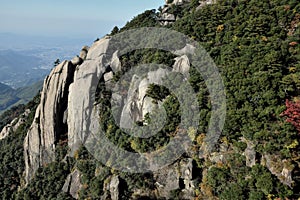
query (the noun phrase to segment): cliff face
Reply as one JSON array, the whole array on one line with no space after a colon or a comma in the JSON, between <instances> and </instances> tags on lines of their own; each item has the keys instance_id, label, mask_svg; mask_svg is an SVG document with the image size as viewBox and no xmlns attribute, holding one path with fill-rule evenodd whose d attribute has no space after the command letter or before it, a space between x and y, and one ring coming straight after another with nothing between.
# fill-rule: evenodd
<instances>
[{"instance_id":1,"label":"cliff face","mask_svg":"<svg viewBox=\"0 0 300 200\"><path fill-rule=\"evenodd\" d=\"M104 76L106 69L110 64L110 63L106 61L106 52L109 42L109 38L103 38L92 45L86 57L86 60L79 66L78 66L74 75L74 81L71 85L69 89L68 108L68 145L71 150L71 154L73 154L85 139L86 132L89 128L90 124L86 119L91 115L96 116L90 112L94 112L94 104L93 100L96 100L90 98L95 96L91 92L96 92L97 82L100 78ZM82 99L82 101L78 101L78 99Z\"/></svg>"},{"instance_id":2,"label":"cliff face","mask_svg":"<svg viewBox=\"0 0 300 200\"><path fill-rule=\"evenodd\" d=\"M95 93L97 85L96 81L102 77L107 76L106 69L109 66L113 68L120 68L120 62L115 55L110 62L106 62L106 52L109 42L109 38L103 38L92 45L88 52L88 47L83 47L79 57L77 56L70 61L64 61L53 69L48 77L45 79L43 89L41 93L41 101L36 111L34 120L24 142L25 162L26 166L25 175L26 182L29 183L38 168L42 167L55 160L55 153L56 145L60 142L68 141L68 145L70 149L70 155L73 155L76 150L82 145L86 132L90 125L86 118L95 110L94 107L93 95L85 91L91 90ZM77 100L82 98L82 102ZM86 96L81 96L86 93Z\"/></svg>"},{"instance_id":3,"label":"cliff face","mask_svg":"<svg viewBox=\"0 0 300 200\"><path fill-rule=\"evenodd\" d=\"M250 66L244 69L245 65L233 68L238 64L235 59L248 60L242 55L255 55L262 60L261 52L242 52L237 56L233 52L242 51L247 43L233 33L229 34L230 30L224 30L233 24L237 27L231 28L241 30L237 23L227 23L222 21L224 17L215 16L223 24L215 24L208 20L208 9L204 9L205 14L198 13L200 21L189 11L183 14L191 18L177 18L182 9L174 10L175 6L185 6L186 10L192 1L186 0L167 1L160 15L155 16L162 24L181 28L189 22L195 23L192 36L206 44L217 61L227 63L221 68L228 85L230 119L213 152L209 154L205 152L200 154L206 133L206 127L209 121L211 105L209 93L201 76L195 72L187 54L194 50L194 46L188 45L179 51L175 51L173 57L167 57L165 52L158 52L155 58L160 61L173 60L169 66L173 72L180 72L194 87L197 92L197 97L201 105L201 122L198 133L188 130L191 135L195 134L196 138L192 145L192 150L164 168L147 175L133 174L129 175L99 163L95 158L90 158L87 152L78 151L87 140L87 132L97 123L105 123L108 138L119 145L135 152L147 152L148 142L155 145L163 140L155 138L145 142L135 138L123 136L121 131L113 126L109 117L107 121L100 117L111 114L104 109L99 112L101 106L99 102L95 102L96 92L101 97L108 95L106 90L119 77L115 72L127 67L128 62L132 66L144 58L136 52L122 58L118 57L119 51L111 52L112 56L107 54L112 37L105 37L97 41L90 47L83 47L80 55L75 57L70 61L64 61L53 69L49 76L45 79L40 103L36 111L34 120L28 132L24 143L25 167L25 178L27 185L33 181L34 176L40 167L45 167L57 159L58 146L62 143L69 149L68 153L59 162L70 164L62 190L76 198L115 199L141 199L145 198L160 199L192 199L196 196L200 199L212 199L221 194L223 199L233 199L232 195L247 199L256 195L262 199L271 196L274 192L282 190L282 194L292 193L291 189L296 182L292 173L299 173L299 160L296 151L298 147L294 130L281 128L284 123L272 110L279 112L281 104L277 102L273 103L268 112L264 112L264 108L269 102L259 105L260 101L264 101L262 95L268 92L259 90L267 83L269 79L252 81L258 70L263 75L262 70L268 70L269 65L264 68L251 70L257 65ZM118 96L109 96L114 100L120 100L123 108L120 112L120 125L124 127L131 123L130 118L140 126L147 125L146 115L159 107L166 106L172 111L176 110L176 102L171 100L166 104L166 99L152 99L148 93L149 88L153 82L160 86L159 80L167 75L168 71L158 70L141 75L135 73L130 81L130 88ZM16 120L4 128L0 135L0 140L12 132L23 120ZM197 29L205 19L209 22L204 25L210 25L205 39L197 35L202 29ZM171 137L180 131L178 124L174 123L167 127L169 131L165 137ZM203 7L216 3L215 0L198 1L194 8L195 12ZM278 88L284 88L285 84L272 88L274 84L281 83L281 77L275 82L270 82L270 94L276 94ZM284 149L284 160L278 150L273 154L269 141L281 143L273 149L279 148ZM227 10L221 14L227 13L238 6L238 1L229 5L224 6ZM295 142L291 143L290 138L284 140L284 136L276 136L286 131ZM269 42L264 35L261 40L256 35L254 39L262 43ZM81 190L85 190L92 196L93 189L99 193L92 197L84 194ZM259 133L265 123L274 129L266 128L265 132ZM242 98L248 87L251 95ZM262 92L253 99L251 94L258 91ZM267 113L264 118L258 119L257 111L260 115ZM249 127L242 127L248 124L248 117L252 117ZM152 54L146 52L147 57L153 58ZM242 114L254 111L250 116ZM176 120L176 116L171 112L170 116ZM203 25L203 35L207 27ZM248 81L244 85L240 86L244 80ZM242 197L241 191L248 193ZM264 71L269 75L274 72ZM262 123L260 129L257 121ZM128 160L117 160L124 163ZM277 134L269 134L270 130ZM286 67L281 73L286 73ZM275 55L274 60L279 63ZM277 28L283 27L280 23ZM287 98L283 96L276 99ZM282 45L282 50L287 46ZM129 138L129 142L124 141Z\"/></svg>"},{"instance_id":4,"label":"cliff face","mask_svg":"<svg viewBox=\"0 0 300 200\"><path fill-rule=\"evenodd\" d=\"M43 89L41 92L41 101L36 111L33 123L32 124L25 139L24 145L25 165L25 181L28 183L38 168L42 167L55 160L55 148L58 143L68 140L68 131L69 127L67 122L68 114L69 87L74 80L74 74L77 66L81 64L86 57L88 49L87 47L83 47L79 57L77 56L70 61L64 61L54 68L49 75L44 81Z\"/></svg>"},{"instance_id":5,"label":"cliff face","mask_svg":"<svg viewBox=\"0 0 300 200\"><path fill-rule=\"evenodd\" d=\"M33 123L25 139L24 145L25 163L26 167L25 174L25 178L27 182L32 178L37 169L55 160L55 147L59 140L66 139L66 136L68 127L66 121L66 116L69 86L73 81L75 67L70 61L64 61L51 71L50 75L45 79L42 92L41 93L41 102L37 109Z\"/></svg>"},{"instance_id":6,"label":"cliff face","mask_svg":"<svg viewBox=\"0 0 300 200\"><path fill-rule=\"evenodd\" d=\"M41 101L36 111L34 120L28 132L24 143L25 165L25 179L28 185L38 168L46 166L57 159L55 155L57 143L68 140L69 156L73 156L78 149L84 142L86 138L86 131L91 127L91 122L87 120L88 116L96 116L92 121L97 122L100 120L96 110L97 106L95 106L92 92L96 91L95 81L102 79L108 86L113 75L111 69L120 69L121 64L116 51L109 60L106 54L110 39L106 37L94 43L90 48L84 47L81 53L80 57L73 58L72 61L64 61L53 69L49 76L45 79L43 89L41 93ZM193 187L192 175L193 167L192 160L177 162L171 167L159 171L154 175L159 188L160 196L169 197L172 190L182 189L186 188L186 196L193 195ZM144 116L153 109L153 104L150 97L146 97L146 91L151 82L159 82L160 77L165 76L167 72L161 71L149 72L147 79L140 77L137 85L134 83L138 80L133 79L131 83L139 88L137 92L134 87L131 92L129 91L126 103L122 112L122 120L127 119L126 114L137 115L136 121L143 120ZM79 181L79 177L80 172L76 171L69 175L64 187L65 192L69 192L76 198L78 197L77 192L82 186ZM174 71L185 73L189 70L189 59L185 56L180 56L175 59ZM111 188L118 188L120 183L114 175L107 190L117 191L115 194L109 194L115 199L119 199L117 190ZM136 195L138 194L142 195L146 191L135 191ZM138 110L131 107L134 104L138 105ZM152 190L149 194L154 195ZM136 95L140 98L135 99Z\"/></svg>"}]
</instances>

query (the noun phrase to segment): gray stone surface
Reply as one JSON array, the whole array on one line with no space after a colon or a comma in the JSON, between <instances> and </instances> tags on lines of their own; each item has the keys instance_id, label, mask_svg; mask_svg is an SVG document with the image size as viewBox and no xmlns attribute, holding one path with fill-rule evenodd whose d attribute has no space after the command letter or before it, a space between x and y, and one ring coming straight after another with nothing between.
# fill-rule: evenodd
<instances>
[{"instance_id":1,"label":"gray stone surface","mask_svg":"<svg viewBox=\"0 0 300 200\"><path fill-rule=\"evenodd\" d=\"M103 187L104 191L104 195L102 196L101 200L105 200L109 199L114 200L121 200L120 195L120 180L119 176L115 175L113 175L109 177L104 181L104 185Z\"/></svg>"},{"instance_id":2,"label":"gray stone surface","mask_svg":"<svg viewBox=\"0 0 300 200\"><path fill-rule=\"evenodd\" d=\"M154 172L154 178L156 181L155 185L161 198L162 197L163 197L167 199L171 199L171 195L172 191L176 190L180 190L182 193L182 199L193 199L194 197L194 191L196 186L195 186L193 178L193 170L194 168L191 157L186 159L183 159L179 162L175 162L175 163L167 167L156 172Z\"/></svg>"},{"instance_id":3,"label":"gray stone surface","mask_svg":"<svg viewBox=\"0 0 300 200\"><path fill-rule=\"evenodd\" d=\"M209 5L215 4L217 0L201 0L199 1L200 5L195 9L197 10L202 9L202 7Z\"/></svg>"},{"instance_id":4,"label":"gray stone surface","mask_svg":"<svg viewBox=\"0 0 300 200\"><path fill-rule=\"evenodd\" d=\"M113 78L113 72L107 72L109 73L105 73L104 76L104 81L107 82L111 81Z\"/></svg>"},{"instance_id":5,"label":"gray stone surface","mask_svg":"<svg viewBox=\"0 0 300 200\"><path fill-rule=\"evenodd\" d=\"M193 163L193 159L189 158L188 159L180 161L181 176L183 180L184 184L184 187L183 192L186 199L191 199L193 198L195 194L194 193L196 187L194 183L193 176L193 167L194 169Z\"/></svg>"},{"instance_id":6,"label":"gray stone surface","mask_svg":"<svg viewBox=\"0 0 300 200\"><path fill-rule=\"evenodd\" d=\"M155 84L162 85L163 83L162 77L163 79L168 74L168 70L159 68L158 70L149 72L148 73L146 78L140 77L136 75L133 76L130 85L126 99L124 101L124 106L121 115L120 123L121 127L126 128L132 128L133 123L139 121L144 121L145 114L149 113L158 106L152 104L152 100L146 97L146 93L150 84L154 83Z\"/></svg>"},{"instance_id":7,"label":"gray stone surface","mask_svg":"<svg viewBox=\"0 0 300 200\"><path fill-rule=\"evenodd\" d=\"M256 154L255 147L256 145L251 141L245 139L245 138L241 138L243 139L241 140L247 144L247 148L245 149L244 154L246 158L246 165L249 167L251 167L255 165L256 163Z\"/></svg>"},{"instance_id":8,"label":"gray stone surface","mask_svg":"<svg viewBox=\"0 0 300 200\"><path fill-rule=\"evenodd\" d=\"M190 2L192 0L174 0L170 3L168 4L169 1L167 0L165 0L165 3L169 5L182 5L182 4Z\"/></svg>"},{"instance_id":9,"label":"gray stone surface","mask_svg":"<svg viewBox=\"0 0 300 200\"><path fill-rule=\"evenodd\" d=\"M174 22L175 22L176 18L174 14L167 13L163 13L160 18L160 20L163 26L164 24L165 26Z\"/></svg>"},{"instance_id":10,"label":"gray stone surface","mask_svg":"<svg viewBox=\"0 0 300 200\"><path fill-rule=\"evenodd\" d=\"M187 44L184 48L177 50L173 52L175 55L181 56L191 54L191 55L194 54L196 47L190 44Z\"/></svg>"},{"instance_id":11,"label":"gray stone surface","mask_svg":"<svg viewBox=\"0 0 300 200\"><path fill-rule=\"evenodd\" d=\"M279 157L281 156L275 155L266 154L262 156L262 162L261 164L266 166L270 171L273 175L277 176L277 177L282 183L291 187L294 181L292 179L292 172L294 168L294 167L291 162L285 159L283 160Z\"/></svg>"},{"instance_id":12,"label":"gray stone surface","mask_svg":"<svg viewBox=\"0 0 300 200\"><path fill-rule=\"evenodd\" d=\"M73 198L77 199L79 198L78 193L82 187L82 185L80 181L81 176L81 172L77 169L70 174L68 176L62 189L65 192L70 194Z\"/></svg>"},{"instance_id":13,"label":"gray stone surface","mask_svg":"<svg viewBox=\"0 0 300 200\"><path fill-rule=\"evenodd\" d=\"M11 121L11 123L5 126L0 133L0 140L4 139L5 138L9 135L14 133L18 128L21 125L25 123L25 119L24 118L28 116L30 112L30 110L26 110L19 118L16 118Z\"/></svg>"},{"instance_id":14,"label":"gray stone surface","mask_svg":"<svg viewBox=\"0 0 300 200\"><path fill-rule=\"evenodd\" d=\"M113 53L111 61L110 66L111 67L113 71L120 71L121 69L121 63L118 56L118 51L117 51Z\"/></svg>"},{"instance_id":15,"label":"gray stone surface","mask_svg":"<svg viewBox=\"0 0 300 200\"><path fill-rule=\"evenodd\" d=\"M183 55L183 56L175 58L175 62L173 66L173 71L181 73L188 78L189 76L190 65L189 58L185 55Z\"/></svg>"},{"instance_id":16,"label":"gray stone surface","mask_svg":"<svg viewBox=\"0 0 300 200\"><path fill-rule=\"evenodd\" d=\"M64 61L52 70L49 76L45 79L42 92L41 93L41 101L36 111L35 115L34 120L28 132L24 142L25 168L25 179L27 183L33 176L36 170L40 167L45 165L50 162L54 161L55 155L55 141L59 138L59 134L64 134L62 129L63 123L63 112L61 109L63 102L66 102L68 97L68 91L69 85L72 80L74 71L74 67L70 61Z\"/></svg>"},{"instance_id":17,"label":"gray stone surface","mask_svg":"<svg viewBox=\"0 0 300 200\"><path fill-rule=\"evenodd\" d=\"M87 46L83 46L79 56L82 60L85 60L87 56L89 49L89 47Z\"/></svg>"},{"instance_id":18,"label":"gray stone surface","mask_svg":"<svg viewBox=\"0 0 300 200\"><path fill-rule=\"evenodd\" d=\"M81 57L77 56L75 56L71 61L71 62L74 66L82 64L83 60Z\"/></svg>"},{"instance_id":19,"label":"gray stone surface","mask_svg":"<svg viewBox=\"0 0 300 200\"><path fill-rule=\"evenodd\" d=\"M94 100L90 98L94 96L98 82L105 72L107 64L105 54L109 43L109 39L103 38L92 45L89 50L87 56L86 60L80 65L75 73L74 78L74 82L70 86L69 90L68 103L68 144L71 150L71 156L73 154L86 138L86 134L90 129L90 123L86 120L90 114L95 111L94 106ZM99 121L96 114L92 114L92 116L96 117L95 121ZM83 101L78 101L79 99L83 99Z\"/></svg>"}]
</instances>

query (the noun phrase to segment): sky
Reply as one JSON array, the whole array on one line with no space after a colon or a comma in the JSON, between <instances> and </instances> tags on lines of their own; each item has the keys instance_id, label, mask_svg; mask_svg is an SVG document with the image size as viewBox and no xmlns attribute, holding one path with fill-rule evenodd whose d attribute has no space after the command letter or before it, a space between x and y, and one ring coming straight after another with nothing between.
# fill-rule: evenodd
<instances>
[{"instance_id":1,"label":"sky","mask_svg":"<svg viewBox=\"0 0 300 200\"><path fill-rule=\"evenodd\" d=\"M164 5L165 0L0 0L0 33L8 33L34 35L48 36L79 37L93 37L95 38L110 32L114 26L122 27L128 21L138 14L148 9L156 9Z\"/></svg>"}]
</instances>

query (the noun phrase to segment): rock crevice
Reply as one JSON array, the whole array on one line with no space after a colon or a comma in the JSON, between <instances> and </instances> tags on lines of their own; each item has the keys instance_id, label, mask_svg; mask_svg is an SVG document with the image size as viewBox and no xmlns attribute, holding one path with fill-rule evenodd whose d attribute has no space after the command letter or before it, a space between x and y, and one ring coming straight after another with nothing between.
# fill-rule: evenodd
<instances>
[{"instance_id":1,"label":"rock crevice","mask_svg":"<svg viewBox=\"0 0 300 200\"><path fill-rule=\"evenodd\" d=\"M41 101L36 111L34 120L28 132L24 142L25 166L25 179L28 184L37 169L55 160L55 147L59 140L66 139L67 128L67 124L64 123L64 112L67 106L68 92L69 86L73 79L75 67L70 61L64 61L53 69L49 76L45 79L43 89L41 93Z\"/></svg>"}]
</instances>

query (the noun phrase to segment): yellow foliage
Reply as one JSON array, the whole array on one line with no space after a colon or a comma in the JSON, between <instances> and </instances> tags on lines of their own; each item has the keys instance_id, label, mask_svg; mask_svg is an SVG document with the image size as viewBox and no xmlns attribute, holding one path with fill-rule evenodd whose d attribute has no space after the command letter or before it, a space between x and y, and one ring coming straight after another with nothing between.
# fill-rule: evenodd
<instances>
[{"instance_id":1,"label":"yellow foliage","mask_svg":"<svg viewBox=\"0 0 300 200\"><path fill-rule=\"evenodd\" d=\"M268 200L272 200L274 196L273 194L268 194L267 198Z\"/></svg>"},{"instance_id":2,"label":"yellow foliage","mask_svg":"<svg viewBox=\"0 0 300 200\"><path fill-rule=\"evenodd\" d=\"M266 36L262 36L261 39L261 40L267 42L265 41L269 41L268 40Z\"/></svg>"},{"instance_id":3,"label":"yellow foliage","mask_svg":"<svg viewBox=\"0 0 300 200\"><path fill-rule=\"evenodd\" d=\"M111 125L110 123L107 128L107 132L108 134L112 133L113 127L112 123Z\"/></svg>"},{"instance_id":4,"label":"yellow foliage","mask_svg":"<svg viewBox=\"0 0 300 200\"><path fill-rule=\"evenodd\" d=\"M226 136L225 136L221 138L221 141L225 144L229 144L229 142Z\"/></svg>"},{"instance_id":5,"label":"yellow foliage","mask_svg":"<svg viewBox=\"0 0 300 200\"><path fill-rule=\"evenodd\" d=\"M293 73L296 72L296 68L294 67L289 67L289 72Z\"/></svg>"},{"instance_id":6,"label":"yellow foliage","mask_svg":"<svg viewBox=\"0 0 300 200\"><path fill-rule=\"evenodd\" d=\"M239 38L235 35L232 39L234 42Z\"/></svg>"},{"instance_id":7,"label":"yellow foliage","mask_svg":"<svg viewBox=\"0 0 300 200\"><path fill-rule=\"evenodd\" d=\"M217 28L217 32L222 32L224 29L224 25L219 25Z\"/></svg>"},{"instance_id":8,"label":"yellow foliage","mask_svg":"<svg viewBox=\"0 0 300 200\"><path fill-rule=\"evenodd\" d=\"M135 140L131 140L130 145L131 143L131 148L136 151L138 151L138 146L139 146L137 142Z\"/></svg>"},{"instance_id":9,"label":"yellow foliage","mask_svg":"<svg viewBox=\"0 0 300 200\"><path fill-rule=\"evenodd\" d=\"M288 149L292 149L296 148L299 144L297 140L295 140L289 145L285 147Z\"/></svg>"},{"instance_id":10,"label":"yellow foliage","mask_svg":"<svg viewBox=\"0 0 300 200\"><path fill-rule=\"evenodd\" d=\"M77 161L79 157L79 150L76 150L74 153L74 157Z\"/></svg>"},{"instance_id":11,"label":"yellow foliage","mask_svg":"<svg viewBox=\"0 0 300 200\"><path fill-rule=\"evenodd\" d=\"M205 197L210 198L208 199L213 199L214 195L213 196L213 191L211 187L205 183L202 182L200 185L201 190Z\"/></svg>"},{"instance_id":12,"label":"yellow foliage","mask_svg":"<svg viewBox=\"0 0 300 200\"><path fill-rule=\"evenodd\" d=\"M205 134L203 133L199 135L198 135L196 139L196 141L198 145L202 145L203 141L205 137Z\"/></svg>"},{"instance_id":13,"label":"yellow foliage","mask_svg":"<svg viewBox=\"0 0 300 200\"><path fill-rule=\"evenodd\" d=\"M89 188L88 187L88 184L83 184L82 188L83 187L85 189Z\"/></svg>"},{"instance_id":14,"label":"yellow foliage","mask_svg":"<svg viewBox=\"0 0 300 200\"><path fill-rule=\"evenodd\" d=\"M189 127L188 131L188 135L192 141L194 141L196 136L197 131L196 130L194 127Z\"/></svg>"}]
</instances>

